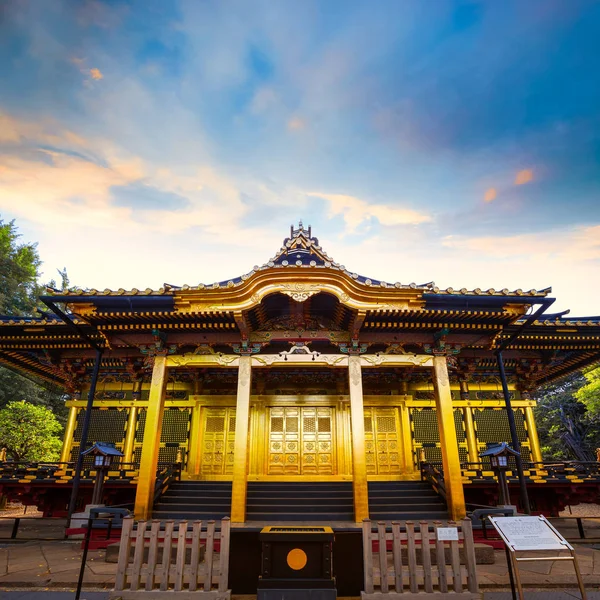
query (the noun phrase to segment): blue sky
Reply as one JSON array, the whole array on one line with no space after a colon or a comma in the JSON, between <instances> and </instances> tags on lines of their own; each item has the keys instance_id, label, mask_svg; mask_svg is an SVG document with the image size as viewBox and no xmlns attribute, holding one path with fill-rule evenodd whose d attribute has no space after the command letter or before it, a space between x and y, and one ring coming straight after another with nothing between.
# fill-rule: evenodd
<instances>
[{"instance_id":1,"label":"blue sky","mask_svg":"<svg viewBox=\"0 0 600 600\"><path fill-rule=\"evenodd\" d=\"M0 13L0 214L3 220L15 218L26 240L38 240L47 278L65 265L74 284L101 289L160 287L163 282L196 284L231 278L267 261L278 249L292 222L310 224L328 253L354 271L391 282L434 281L441 287L554 288L558 306L583 316L600 312L600 3L579 0L427 1L155 1L13 0Z\"/></svg>"}]
</instances>

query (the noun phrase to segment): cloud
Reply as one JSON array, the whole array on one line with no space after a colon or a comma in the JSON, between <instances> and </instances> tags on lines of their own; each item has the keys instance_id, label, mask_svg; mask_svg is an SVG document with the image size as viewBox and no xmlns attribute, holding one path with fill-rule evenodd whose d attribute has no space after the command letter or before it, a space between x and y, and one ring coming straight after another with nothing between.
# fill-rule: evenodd
<instances>
[{"instance_id":1,"label":"cloud","mask_svg":"<svg viewBox=\"0 0 600 600\"><path fill-rule=\"evenodd\" d=\"M378 220L381 225L415 225L431 221L431 216L414 210L382 204L370 204L364 200L352 196L337 194L331 194L316 192L309 192L307 196L322 198L329 202L329 218L342 215L348 232L354 232L363 223L373 218Z\"/></svg>"},{"instance_id":2,"label":"cloud","mask_svg":"<svg viewBox=\"0 0 600 600\"><path fill-rule=\"evenodd\" d=\"M530 259L534 257L545 259L550 264L554 264L558 261L572 263L600 260L600 225L578 227L565 230L508 236L493 236L471 237L452 236L445 238L442 244L446 247L469 251L493 259L517 259L524 256Z\"/></svg>"},{"instance_id":3,"label":"cloud","mask_svg":"<svg viewBox=\"0 0 600 600\"><path fill-rule=\"evenodd\" d=\"M519 171L516 175L514 183L516 185L522 185L526 184L534 180L533 171L530 169L525 169Z\"/></svg>"},{"instance_id":4,"label":"cloud","mask_svg":"<svg viewBox=\"0 0 600 600\"><path fill-rule=\"evenodd\" d=\"M294 117L289 120L287 125L289 130L294 131L296 131L301 130L305 128L306 124L304 120L298 117Z\"/></svg>"},{"instance_id":5,"label":"cloud","mask_svg":"<svg viewBox=\"0 0 600 600\"><path fill-rule=\"evenodd\" d=\"M497 192L495 188L490 188L485 192L484 197L484 201L487 203L491 202L496 199L497 195Z\"/></svg>"},{"instance_id":6,"label":"cloud","mask_svg":"<svg viewBox=\"0 0 600 600\"><path fill-rule=\"evenodd\" d=\"M103 75L99 69L97 68L93 68L89 70L91 77L95 80L99 80L103 79Z\"/></svg>"}]
</instances>

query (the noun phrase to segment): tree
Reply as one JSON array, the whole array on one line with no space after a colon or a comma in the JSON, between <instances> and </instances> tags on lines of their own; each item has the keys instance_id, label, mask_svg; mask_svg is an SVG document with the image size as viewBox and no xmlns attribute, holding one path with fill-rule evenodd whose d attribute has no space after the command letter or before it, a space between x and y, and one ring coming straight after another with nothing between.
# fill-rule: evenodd
<instances>
[{"instance_id":1,"label":"tree","mask_svg":"<svg viewBox=\"0 0 600 600\"><path fill-rule=\"evenodd\" d=\"M579 391L585 387L586 379L581 373L577 372L552 384L540 388L535 395L537 405L535 410L537 426L543 453L545 459L595 461L595 448L600 447L600 413L591 411L578 397Z\"/></svg>"},{"instance_id":2,"label":"tree","mask_svg":"<svg viewBox=\"0 0 600 600\"><path fill-rule=\"evenodd\" d=\"M5 224L0 218L0 314L9 315L31 315L38 305L38 297L43 289L38 283L39 271L41 264L36 244L28 243L19 243L20 236L13 221Z\"/></svg>"},{"instance_id":3,"label":"tree","mask_svg":"<svg viewBox=\"0 0 600 600\"><path fill-rule=\"evenodd\" d=\"M59 459L62 442L58 435L62 427L52 412L44 407L22 401L20 402L11 402L0 411L0 447L6 448L8 457L16 461L55 461Z\"/></svg>"},{"instance_id":4,"label":"tree","mask_svg":"<svg viewBox=\"0 0 600 600\"><path fill-rule=\"evenodd\" d=\"M586 382L575 394L577 399L584 404L591 413L599 417L600 417L600 366L596 366L584 371L584 375Z\"/></svg>"},{"instance_id":5,"label":"tree","mask_svg":"<svg viewBox=\"0 0 600 600\"><path fill-rule=\"evenodd\" d=\"M20 236L13 220L5 224L0 218L0 315L33 316L40 305L38 298L45 288L38 283L41 264L36 243L20 243ZM64 423L67 415L62 392L49 384L42 386L7 368L0 367L0 409L12 401L23 400L52 408L59 420ZM69 285L66 270L58 271L64 285Z\"/></svg>"}]
</instances>

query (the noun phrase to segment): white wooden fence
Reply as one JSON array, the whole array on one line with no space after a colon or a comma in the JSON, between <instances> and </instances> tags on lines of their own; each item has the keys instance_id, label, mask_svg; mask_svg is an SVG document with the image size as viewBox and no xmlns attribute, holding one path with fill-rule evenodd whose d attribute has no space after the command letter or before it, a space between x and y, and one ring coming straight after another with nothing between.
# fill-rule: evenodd
<instances>
[{"instance_id":1,"label":"white wooden fence","mask_svg":"<svg viewBox=\"0 0 600 600\"><path fill-rule=\"evenodd\" d=\"M459 523L419 522L419 531L415 531L415 522L391 522L391 532L386 532L386 523L378 522L374 533L372 522L367 519L363 523L364 590L361 595L363 600L401 600L436 598L440 599L451 598L480 599L476 573L475 553L470 519ZM457 527L459 540L446 542L438 539L437 528L442 527ZM465 564L461 565L461 545ZM377 552L373 551L374 541L378 546ZM418 548L421 556L420 565L418 559ZM433 559L431 548L435 549ZM388 544L392 549L389 553Z\"/></svg>"},{"instance_id":2,"label":"white wooden fence","mask_svg":"<svg viewBox=\"0 0 600 600\"><path fill-rule=\"evenodd\" d=\"M110 598L132 599L151 592L153 598L176 598L180 600L209 598L213 600L229 599L231 595L228 585L230 518L224 518L220 524L220 531L216 531L216 522L212 520L206 522L193 521L189 532L188 521L139 521L134 532L134 517L125 517L123 523L115 586ZM215 547L215 540L219 540L219 548ZM175 562L171 556L175 548Z\"/></svg>"}]
</instances>

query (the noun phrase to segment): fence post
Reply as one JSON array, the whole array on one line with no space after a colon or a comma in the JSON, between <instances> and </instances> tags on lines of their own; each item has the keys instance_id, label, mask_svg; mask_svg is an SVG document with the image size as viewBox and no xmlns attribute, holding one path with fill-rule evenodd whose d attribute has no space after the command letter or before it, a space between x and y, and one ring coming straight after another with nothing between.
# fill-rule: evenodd
<instances>
[{"instance_id":1,"label":"fence post","mask_svg":"<svg viewBox=\"0 0 600 600\"><path fill-rule=\"evenodd\" d=\"M134 518L130 516L123 519L121 540L120 545L116 576L115 587L115 591L123 591L126 579L126 574L131 546L131 533L133 528Z\"/></svg>"},{"instance_id":2,"label":"fence post","mask_svg":"<svg viewBox=\"0 0 600 600\"><path fill-rule=\"evenodd\" d=\"M364 573L365 582L364 580L365 593L370 594L374 593L373 576L373 560L372 551L371 528L371 521L368 519L363 519L363 551Z\"/></svg>"},{"instance_id":3,"label":"fence post","mask_svg":"<svg viewBox=\"0 0 600 600\"><path fill-rule=\"evenodd\" d=\"M468 579L467 585L470 592L474 593L478 592L478 587L475 552L472 530L472 522L468 519L464 519L462 525L464 553Z\"/></svg>"},{"instance_id":4,"label":"fence post","mask_svg":"<svg viewBox=\"0 0 600 600\"><path fill-rule=\"evenodd\" d=\"M230 521L229 517L225 517L221 522L220 549L220 569L219 584L218 588L219 592L226 592L228 588L229 553L230 541Z\"/></svg>"}]
</instances>

